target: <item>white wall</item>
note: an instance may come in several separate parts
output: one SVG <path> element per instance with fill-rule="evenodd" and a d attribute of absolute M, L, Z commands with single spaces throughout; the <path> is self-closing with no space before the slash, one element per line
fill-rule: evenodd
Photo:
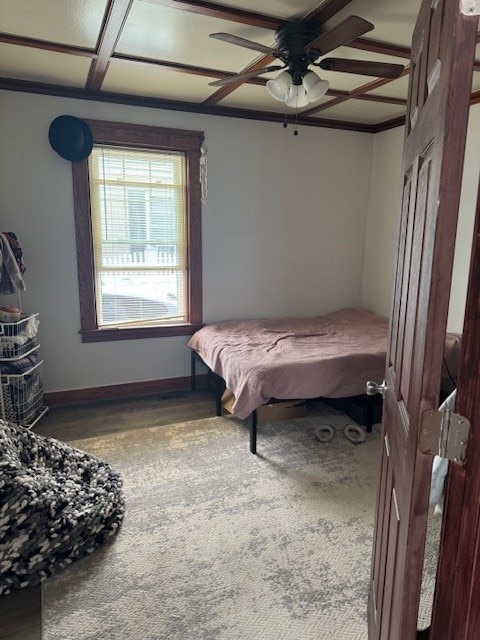
<path fill-rule="evenodd" d="M 203 268 L 204 320 L 208 322 L 237 318 L 324 313 L 345 306 L 359 306 L 361 297 L 364 245 L 373 135 L 303 127 L 298 137 L 278 124 L 198 115 L 0 91 L 0 229 L 16 231 L 25 253 L 27 292 L 22 296 L 24 312 L 40 312 L 40 334 L 45 362 L 46 389 L 53 391 L 188 375 L 189 359 L 185 338 L 181 337 L 82 344 L 79 335 L 79 313 L 72 191 L 71 166 L 50 148 L 47 135 L 50 122 L 60 114 L 125 122 L 205 130 L 208 153 L 209 199 L 203 210 Z"/>
<path fill-rule="evenodd" d="M 480 105 L 476 105 L 470 108 L 462 187 L 452 280 L 452 286 L 450 298 L 448 329 L 455 332 L 462 332 L 471 253 L 480 166 Z"/>
<path fill-rule="evenodd" d="M 391 298 L 394 270 L 400 191 L 402 154 L 404 127 L 400 127 L 374 135 L 370 189 L 366 230 L 364 266 L 361 303 L 363 308 L 387 317 L 390 313 Z"/>
<path fill-rule="evenodd" d="M 374 136 L 372 160 L 372 170 L 371 185 L 368 209 L 364 267 L 361 303 L 363 307 L 384 315 L 389 315 L 391 299 L 397 235 L 398 213 L 400 194 L 401 163 L 404 129 L 400 127 Z M 470 110 L 465 159 L 450 300 L 449 316 L 447 330 L 455 332 L 462 332 L 466 293 L 480 164 L 480 105 L 475 105 Z"/>

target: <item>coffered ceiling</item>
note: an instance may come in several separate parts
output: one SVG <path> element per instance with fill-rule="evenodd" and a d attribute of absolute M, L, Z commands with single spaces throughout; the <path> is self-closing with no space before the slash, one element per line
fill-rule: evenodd
<path fill-rule="evenodd" d="M 402 124 L 406 106 L 411 36 L 421 0 L 223 0 L 222 4 L 200 0 L 0 0 L 0 88 L 14 90 L 263 120 L 284 121 L 297 119 L 299 124 L 376 132 Z M 274 56 L 209 37 L 213 33 L 225 33 L 276 49 L 275 31 L 291 20 L 304 20 L 322 30 L 332 30 L 352 14 L 373 23 L 374 29 L 329 52 L 328 57 L 399 64 L 405 68 L 398 79 L 391 79 L 313 68 L 331 86 L 325 95 L 304 108 L 291 108 L 271 97 L 265 88 L 266 80 L 277 77 L 279 70 L 218 87 L 208 84 L 240 73 L 283 62 Z M 472 103 L 480 100 L 480 66 L 477 62 L 472 87 Z"/>

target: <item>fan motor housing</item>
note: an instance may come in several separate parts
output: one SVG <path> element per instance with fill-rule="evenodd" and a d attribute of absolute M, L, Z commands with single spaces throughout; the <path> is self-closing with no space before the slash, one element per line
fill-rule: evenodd
<path fill-rule="evenodd" d="M 286 61 L 293 79 L 294 84 L 301 84 L 302 79 L 308 69 L 308 65 L 312 63 L 318 56 L 320 52 L 314 49 L 305 52 L 305 47 L 319 36 L 325 29 L 321 27 L 309 24 L 299 21 L 291 21 L 276 31 L 275 40 L 280 51 L 285 54 Z"/>

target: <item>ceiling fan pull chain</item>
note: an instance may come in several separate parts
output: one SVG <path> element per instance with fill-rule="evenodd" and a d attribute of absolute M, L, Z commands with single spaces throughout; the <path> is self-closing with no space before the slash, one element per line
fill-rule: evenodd
<path fill-rule="evenodd" d="M 207 168 L 207 148 L 203 141 L 200 150 L 201 154 L 200 159 L 200 175 L 201 197 L 201 201 L 204 205 L 207 201 L 208 191 Z"/>

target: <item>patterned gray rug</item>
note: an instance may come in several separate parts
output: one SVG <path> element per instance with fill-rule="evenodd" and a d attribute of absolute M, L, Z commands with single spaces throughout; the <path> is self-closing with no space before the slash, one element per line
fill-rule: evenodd
<path fill-rule="evenodd" d="M 231 417 L 217 417 L 164 427 L 149 428 L 73 442 L 76 446 L 106 459 L 123 476 L 126 499 L 125 517 L 121 530 L 111 543 L 44 583 L 44 640 L 281 640 L 366 640 L 366 614 L 379 444 L 378 432 L 369 435 L 366 442 L 356 447 L 340 433 L 346 418 L 325 408 L 325 417 L 299 419 L 259 427 L 258 457 L 248 452 L 248 430 L 244 424 Z M 328 445 L 317 442 L 313 429 L 326 420 L 338 428 L 337 436 Z"/>

